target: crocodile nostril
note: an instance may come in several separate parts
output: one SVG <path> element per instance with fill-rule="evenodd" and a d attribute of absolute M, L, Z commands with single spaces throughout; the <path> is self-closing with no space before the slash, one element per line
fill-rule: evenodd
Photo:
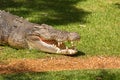
<path fill-rule="evenodd" d="M 80 40 L 80 37 L 78 33 L 74 32 L 73 32 L 69 34 L 68 39 L 71 41 Z"/>

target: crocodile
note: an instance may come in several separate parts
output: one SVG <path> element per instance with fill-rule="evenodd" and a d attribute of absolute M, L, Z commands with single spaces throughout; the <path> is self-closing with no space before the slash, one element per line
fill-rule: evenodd
<path fill-rule="evenodd" d="M 76 49 L 76 45 L 75 47 L 74 42 L 76 42 L 80 40 L 80 37 L 78 33 L 74 32 L 70 32 L 56 29 L 49 25 L 45 24 L 41 24 L 33 23 L 27 20 L 22 18 L 22 17 L 17 16 L 5 11 L 1 10 L 0 11 L 0 45 L 7 45 L 17 49 L 34 49 L 45 52 L 50 53 L 63 54 L 70 55 L 75 54 L 79 51 Z M 65 42 L 69 42 L 70 43 L 70 47 L 67 47 L 69 46 L 65 44 Z"/>

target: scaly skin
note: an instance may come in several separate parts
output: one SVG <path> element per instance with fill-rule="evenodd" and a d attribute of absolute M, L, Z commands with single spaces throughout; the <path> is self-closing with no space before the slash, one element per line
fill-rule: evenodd
<path fill-rule="evenodd" d="M 63 54 L 67 54 L 69 55 L 78 53 L 76 52 L 78 51 L 72 48 L 67 48 L 64 43 L 64 42 L 69 41 L 72 43 L 72 47 L 73 45 L 72 41 L 76 41 L 80 39 L 80 37 L 77 33 L 73 32 L 70 32 L 58 30 L 55 29 L 51 26 L 45 24 L 41 24 L 41 25 L 29 22 L 26 20 L 17 16 L 11 14 L 7 12 L 3 11 L 0 10 L 0 45 L 6 45 L 6 44 L 19 49 L 22 48 L 36 49 L 42 51 L 52 53 Z"/>

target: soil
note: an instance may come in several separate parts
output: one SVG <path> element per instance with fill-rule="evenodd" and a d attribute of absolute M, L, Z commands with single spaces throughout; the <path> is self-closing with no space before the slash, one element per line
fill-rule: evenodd
<path fill-rule="evenodd" d="M 53 71 L 68 70 L 77 70 L 84 69 L 82 70 L 87 69 L 120 69 L 120 57 L 114 57 L 106 56 L 108 57 L 102 56 L 82 57 L 71 57 L 67 56 L 63 57 L 64 56 L 60 57 L 55 57 L 40 59 L 10 59 L 6 61 L 0 62 L 0 74 L 16 73 L 21 72 L 38 72 Z"/>

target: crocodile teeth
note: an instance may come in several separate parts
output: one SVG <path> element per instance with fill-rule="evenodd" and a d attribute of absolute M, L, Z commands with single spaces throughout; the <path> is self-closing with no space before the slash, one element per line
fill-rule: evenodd
<path fill-rule="evenodd" d="M 53 48 L 54 46 L 56 49 L 57 46 L 53 44 Z"/>
<path fill-rule="evenodd" d="M 60 42 L 58 42 L 58 46 L 60 46 Z"/>
<path fill-rule="evenodd" d="M 66 45 L 66 50 L 68 50 L 69 49 Z"/>
<path fill-rule="evenodd" d="M 71 45 L 74 46 L 73 40 L 72 42 L 71 40 Z"/>
<path fill-rule="evenodd" d="M 58 42 L 58 46 L 60 46 L 62 43 L 63 42 Z"/>

